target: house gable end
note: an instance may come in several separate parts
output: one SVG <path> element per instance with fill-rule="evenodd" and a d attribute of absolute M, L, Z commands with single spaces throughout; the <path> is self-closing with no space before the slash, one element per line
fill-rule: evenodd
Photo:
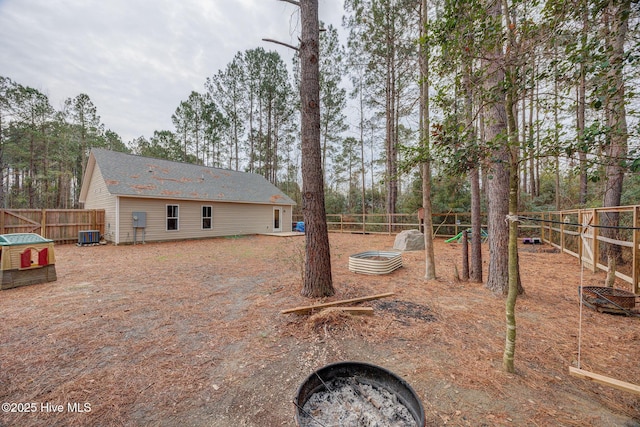
<path fill-rule="evenodd" d="M 81 189 L 79 196 L 79 203 L 84 204 L 86 201 L 93 175 L 95 169 L 96 163 L 95 157 L 94 157 L 91 152 L 88 158 L 87 163 L 82 181 Z"/>

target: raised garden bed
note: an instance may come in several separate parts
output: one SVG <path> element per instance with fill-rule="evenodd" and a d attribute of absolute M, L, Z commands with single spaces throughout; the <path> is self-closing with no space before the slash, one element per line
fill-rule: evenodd
<path fill-rule="evenodd" d="M 389 251 L 366 251 L 349 256 L 349 271 L 357 273 L 375 275 L 388 274 L 402 266 L 402 258 L 401 253 Z"/>

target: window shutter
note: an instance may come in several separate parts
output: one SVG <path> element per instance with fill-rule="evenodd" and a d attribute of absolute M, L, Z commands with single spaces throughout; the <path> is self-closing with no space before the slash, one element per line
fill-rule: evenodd
<path fill-rule="evenodd" d="M 20 257 L 21 263 L 20 268 L 27 268 L 31 266 L 31 249 L 26 249 L 25 251 L 21 253 Z"/>
<path fill-rule="evenodd" d="M 48 265 L 48 247 L 47 249 L 46 247 L 39 251 L 38 256 L 38 263 L 40 266 L 44 266 Z"/>

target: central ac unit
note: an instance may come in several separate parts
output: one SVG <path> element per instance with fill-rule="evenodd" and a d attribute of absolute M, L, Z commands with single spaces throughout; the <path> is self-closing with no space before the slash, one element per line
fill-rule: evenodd
<path fill-rule="evenodd" d="M 86 230 L 82 231 L 79 231 L 78 236 L 78 245 L 99 244 L 100 240 L 100 234 L 99 230 Z"/>

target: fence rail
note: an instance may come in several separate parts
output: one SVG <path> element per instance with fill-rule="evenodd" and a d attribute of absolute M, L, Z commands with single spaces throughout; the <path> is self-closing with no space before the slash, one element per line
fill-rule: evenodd
<path fill-rule="evenodd" d="M 53 209 L 0 209 L 0 234 L 19 233 L 36 233 L 57 243 L 70 243 L 78 241 L 78 232 L 85 230 L 97 230 L 104 235 L 105 227 L 105 210 Z"/>
<path fill-rule="evenodd" d="M 423 232 L 424 225 L 417 213 L 415 214 L 338 214 L 327 214 L 327 224 L 330 232 L 375 234 L 395 234 L 408 229 L 418 229 Z M 452 237 L 471 227 L 471 220 L 470 213 L 433 213 L 432 218 L 434 237 Z M 523 224 L 520 228 L 520 234 L 524 236 L 537 233 L 540 226 Z M 481 214 L 482 227 L 486 229 L 487 214 Z M 302 215 L 298 215 L 293 218 L 294 222 L 303 221 Z"/>
<path fill-rule="evenodd" d="M 547 212 L 519 212 L 519 237 L 539 237 L 543 241 L 580 260 L 592 271 L 608 271 L 606 248 L 611 244 L 619 248 L 615 273 L 617 278 L 631 285 L 632 291 L 640 295 L 640 205 L 609 208 L 601 208 Z M 409 229 L 418 229 L 423 231 L 423 225 L 417 213 L 413 214 L 336 214 L 326 215 L 329 232 L 373 234 L 394 234 Z M 432 218 L 434 237 L 452 237 L 465 230 L 471 228 L 471 213 L 449 213 L 433 213 Z M 607 225 L 603 223 L 611 215 L 616 215 L 619 225 L 612 237 L 603 236 L 600 230 Z M 486 228 L 486 213 L 481 217 L 482 227 Z M 294 220 L 302 221 L 302 217 L 294 217 Z"/>
<path fill-rule="evenodd" d="M 612 246 L 615 248 L 616 259 L 615 272 L 616 277 L 631 285 L 632 291 L 636 294 L 640 294 L 640 205 L 609 208 L 601 208 L 547 212 L 541 214 L 541 231 L 542 240 L 567 253 L 581 260 L 585 267 L 594 272 L 598 270 L 609 272 L 607 249 Z M 609 220 L 610 216 L 616 216 L 618 226 L 613 229 L 612 237 L 603 236 L 602 230 L 609 228 Z"/>

